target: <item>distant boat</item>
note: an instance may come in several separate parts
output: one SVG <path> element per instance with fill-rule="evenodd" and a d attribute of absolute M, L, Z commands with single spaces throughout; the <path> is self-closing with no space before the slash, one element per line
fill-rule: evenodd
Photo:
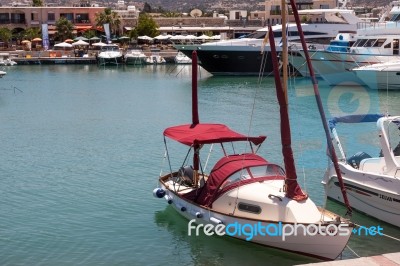
<path fill-rule="evenodd" d="M 332 118 L 329 123 L 333 136 L 332 142 L 337 144 L 340 152 L 339 165 L 343 178 L 344 183 L 350 203 L 353 208 L 365 213 L 378 219 L 394 225 L 400 227 L 400 133 L 399 127 L 400 123 L 400 116 L 385 116 L 377 114 L 363 114 L 361 115 L 352 115 Z M 380 147 L 381 151 L 377 150 L 374 157 L 362 151 L 357 151 L 351 156 L 346 156 L 350 151 L 344 149 L 343 143 L 340 138 L 336 130 L 336 124 L 343 124 L 354 125 L 368 122 L 373 126 L 377 126 L 376 138 L 380 143 Z M 343 203 L 343 198 L 336 174 L 333 166 L 331 165 L 326 172 L 322 183 L 325 188 L 327 196 L 332 199 Z"/>
<path fill-rule="evenodd" d="M 1 79 L 4 75 L 8 74 L 4 71 L 0 71 L 0 77 Z"/>
<path fill-rule="evenodd" d="M 366 85 L 372 89 L 389 90 L 400 90 L 400 61 L 389 61 L 389 62 L 373 64 L 371 65 L 367 65 L 359 67 L 352 69 L 358 78 L 362 80 Z"/>
<path fill-rule="evenodd" d="M 186 55 L 179 51 L 175 57 L 174 60 L 176 64 L 191 64 L 192 61 L 190 57 L 186 56 Z"/>
<path fill-rule="evenodd" d="M 155 49 L 151 49 L 151 55 L 147 57 L 146 62 L 148 64 L 165 64 L 166 62 L 165 58 L 160 55 L 160 49 L 159 49 L 153 48 Z"/>
<path fill-rule="evenodd" d="M 125 63 L 129 65 L 141 65 L 146 64 L 146 61 L 147 57 L 141 50 L 137 49 L 133 49 L 131 50 L 130 50 L 124 55 Z"/>
<path fill-rule="evenodd" d="M 117 65 L 122 63 L 123 61 L 123 55 L 121 51 L 118 46 L 119 45 L 111 44 L 108 44 L 101 46 L 100 54 L 99 52 L 97 59 L 99 65 Z"/>
<path fill-rule="evenodd" d="M 0 65 L 5 66 L 10 66 L 17 65 L 17 62 L 13 61 L 10 57 L 10 54 L 8 53 L 0 53 Z"/>

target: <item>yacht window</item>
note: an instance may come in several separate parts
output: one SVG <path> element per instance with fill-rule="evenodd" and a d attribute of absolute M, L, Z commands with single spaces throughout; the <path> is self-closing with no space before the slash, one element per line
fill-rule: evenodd
<path fill-rule="evenodd" d="M 386 40 L 387 39 L 379 39 L 374 43 L 373 47 L 381 47 L 384 43 Z"/>
<path fill-rule="evenodd" d="M 257 31 L 252 33 L 251 33 L 246 36 L 245 38 L 251 38 L 260 39 L 264 39 L 267 32 L 268 31 Z"/>
<path fill-rule="evenodd" d="M 390 21 L 399 21 L 400 17 L 400 14 L 395 14 L 391 17 Z"/>
<path fill-rule="evenodd" d="M 355 47 L 359 46 L 358 45 L 361 41 L 361 39 L 359 39 L 352 45 Z"/>
<path fill-rule="evenodd" d="M 368 39 L 364 46 L 367 47 L 373 47 L 373 44 L 378 40 L 376 39 Z"/>
<path fill-rule="evenodd" d="M 391 43 L 390 42 L 388 43 L 383 47 L 386 48 L 391 48 Z"/>
<path fill-rule="evenodd" d="M 262 213 L 261 212 L 261 207 L 256 205 L 249 204 L 247 203 L 239 202 L 238 205 L 238 209 L 242 211 L 247 212 L 258 214 Z"/>
<path fill-rule="evenodd" d="M 358 42 L 357 47 L 363 47 L 368 40 L 369 39 L 361 39 L 359 43 Z"/>

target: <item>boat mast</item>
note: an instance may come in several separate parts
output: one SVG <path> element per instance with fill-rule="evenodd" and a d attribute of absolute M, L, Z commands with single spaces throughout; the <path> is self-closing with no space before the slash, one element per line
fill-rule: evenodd
<path fill-rule="evenodd" d="M 196 50 L 193 50 L 192 55 L 192 121 L 191 128 L 192 128 L 199 124 L 198 103 L 198 97 L 197 76 L 197 54 Z M 194 143 L 194 147 L 193 164 L 194 175 L 193 180 L 193 185 L 196 186 L 198 185 L 198 181 L 199 161 L 199 155 L 200 145 L 196 143 Z"/>
<path fill-rule="evenodd" d="M 291 135 L 289 115 L 287 89 L 287 75 L 288 55 L 286 33 L 286 7 L 285 0 L 282 0 L 282 39 L 283 49 L 281 55 L 283 64 L 282 65 L 282 80 L 281 80 L 278 60 L 272 28 L 270 25 L 268 31 L 271 50 L 271 56 L 273 64 L 273 68 L 276 87 L 276 92 L 280 110 L 280 127 L 282 150 L 286 174 L 285 184 L 286 190 L 286 197 L 299 201 L 306 200 L 309 196 L 302 191 L 297 181 L 296 167 L 295 166 L 293 152 L 291 145 Z"/>
<path fill-rule="evenodd" d="M 312 82 L 315 96 L 320 115 L 326 136 L 327 143 L 332 162 L 333 162 L 337 177 L 338 178 L 345 205 L 346 205 L 348 214 L 351 216 L 352 210 L 347 197 L 346 191 L 339 166 L 338 161 L 333 144 L 331 138 L 330 133 L 321 99 L 316 78 L 314 72 L 309 55 L 303 32 L 301 26 L 300 20 L 297 9 L 295 0 L 290 0 L 290 2 L 300 38 L 302 46 L 305 56 L 310 75 Z"/>

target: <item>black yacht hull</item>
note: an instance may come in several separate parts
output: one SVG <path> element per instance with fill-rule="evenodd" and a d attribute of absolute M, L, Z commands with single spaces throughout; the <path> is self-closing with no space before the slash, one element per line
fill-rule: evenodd
<path fill-rule="evenodd" d="M 256 51 L 239 51 L 217 50 L 210 50 L 196 49 L 199 63 L 205 70 L 214 75 L 227 75 L 250 76 L 258 75 L 262 74 L 263 76 L 272 75 L 272 62 L 269 50 L 262 53 L 260 50 Z M 191 58 L 193 50 L 186 49 L 188 50 L 179 50 Z"/>

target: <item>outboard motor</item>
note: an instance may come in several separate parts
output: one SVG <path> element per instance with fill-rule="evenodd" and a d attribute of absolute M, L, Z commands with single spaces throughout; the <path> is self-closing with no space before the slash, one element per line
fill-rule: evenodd
<path fill-rule="evenodd" d="M 192 166 L 184 166 L 179 169 L 178 176 L 182 181 L 185 185 L 191 186 L 193 185 L 193 181 L 194 171 Z"/>
<path fill-rule="evenodd" d="M 372 157 L 368 154 L 364 152 L 357 152 L 357 153 L 350 157 L 347 161 L 348 165 L 349 163 L 353 168 L 358 169 L 359 169 L 360 163 L 363 159 L 371 158 Z"/>

